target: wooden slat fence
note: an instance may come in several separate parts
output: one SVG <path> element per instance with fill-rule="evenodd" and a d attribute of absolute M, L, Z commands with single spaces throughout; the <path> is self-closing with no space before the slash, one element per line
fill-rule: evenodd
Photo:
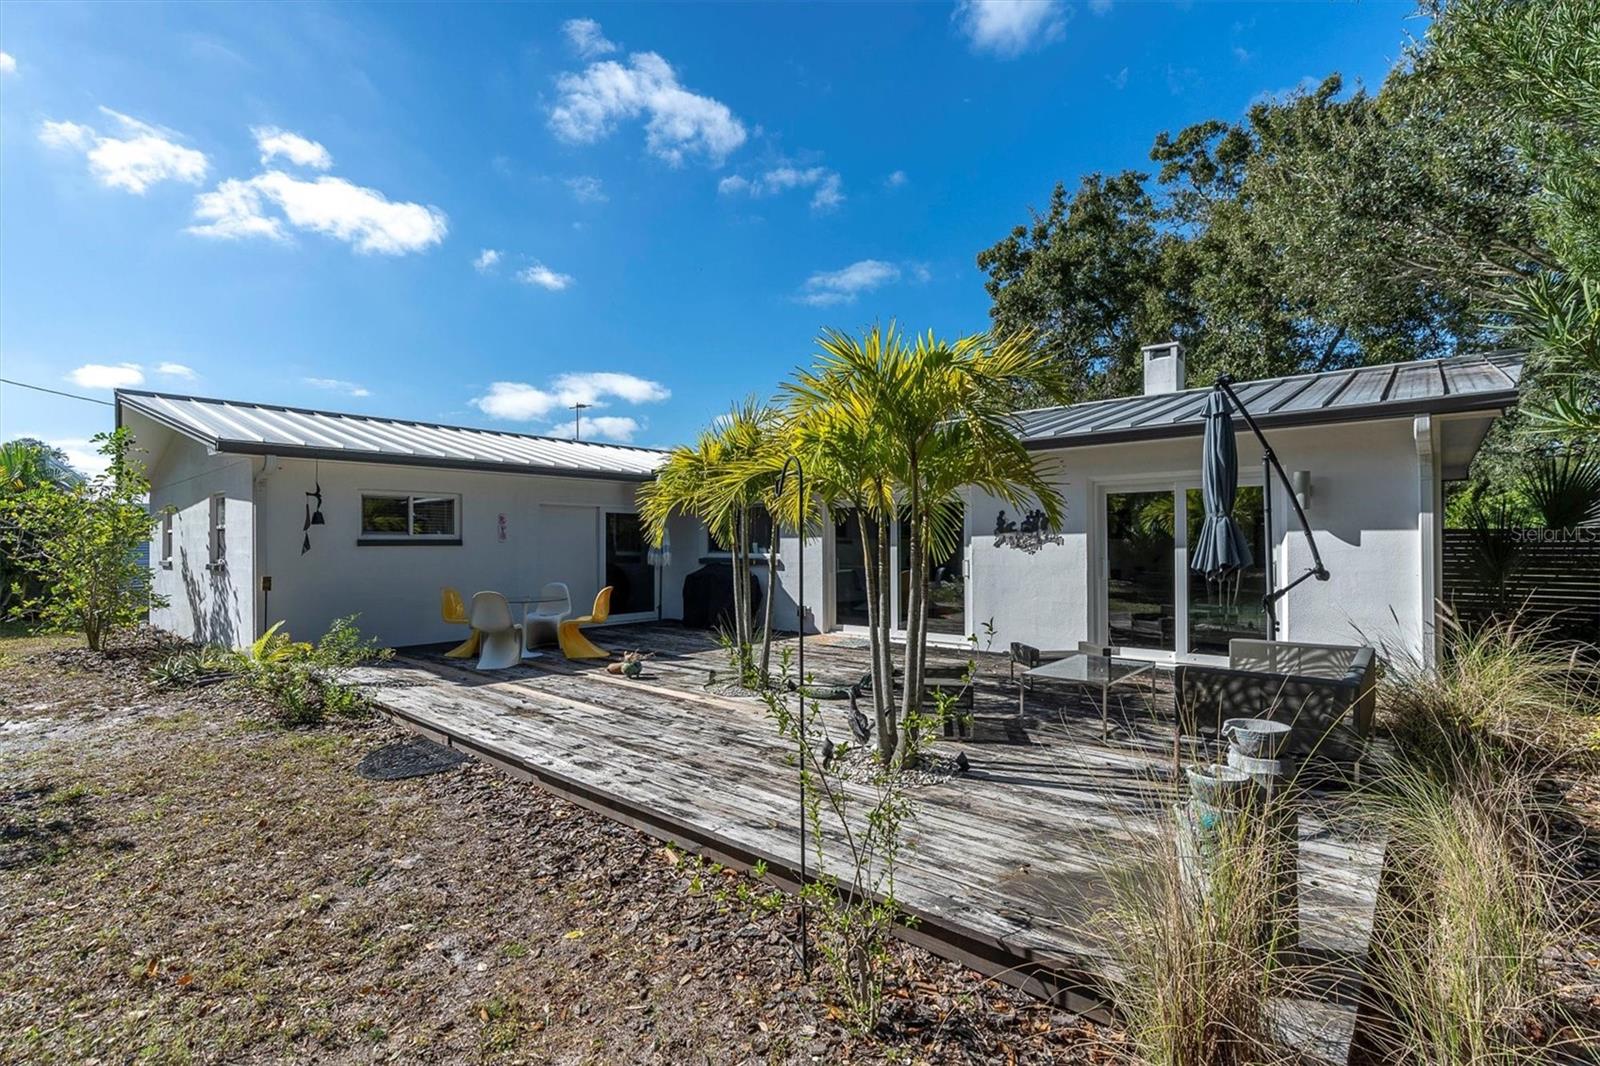
<path fill-rule="evenodd" d="M 1443 600 L 1465 621 L 1477 621 L 1491 615 L 1520 611 L 1524 618 L 1547 619 L 1562 636 L 1600 642 L 1600 527 L 1574 530 L 1512 529 L 1495 531 L 1488 542 L 1484 533 L 1468 529 L 1445 529 L 1443 537 Z"/>

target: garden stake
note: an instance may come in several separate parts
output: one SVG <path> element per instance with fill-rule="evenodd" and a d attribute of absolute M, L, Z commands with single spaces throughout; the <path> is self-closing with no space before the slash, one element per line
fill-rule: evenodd
<path fill-rule="evenodd" d="M 804 480 L 803 465 L 798 456 L 791 455 L 780 470 L 775 491 L 781 497 L 789 468 L 793 464 L 797 475 L 797 534 L 799 545 L 797 611 L 798 633 L 798 664 L 799 684 L 797 690 L 799 706 L 798 753 L 800 760 L 800 905 L 798 921 L 801 959 L 804 976 L 808 979 L 810 974 L 807 934 L 807 905 L 803 894 L 807 878 L 805 776 L 805 701 L 806 677 L 804 668 L 805 620 L 804 597 L 804 559 L 805 541 Z"/>

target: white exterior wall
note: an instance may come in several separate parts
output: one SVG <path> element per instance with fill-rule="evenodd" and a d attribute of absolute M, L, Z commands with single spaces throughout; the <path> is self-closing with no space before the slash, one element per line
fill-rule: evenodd
<path fill-rule="evenodd" d="M 254 505 L 251 490 L 252 471 L 260 462 L 248 456 L 208 453 L 203 445 L 145 424 L 133 428 L 142 446 L 153 438 L 172 437 L 147 471 L 151 482 L 150 502 L 153 513 L 173 507 L 174 551 L 169 565 L 162 562 L 162 525 L 156 523 L 151 543 L 152 591 L 167 600 L 166 606 L 151 608 L 150 625 L 202 641 L 236 647 L 249 644 L 256 636 L 252 610 Z M 210 498 L 215 493 L 225 493 L 225 557 L 223 566 L 209 566 Z"/>
<path fill-rule="evenodd" d="M 1423 579 L 1438 564 L 1424 537 L 1435 535 L 1427 517 L 1437 509 L 1439 473 L 1436 449 L 1418 446 L 1434 435 L 1409 418 L 1353 424 L 1276 429 L 1268 434 L 1286 471 L 1310 470 L 1313 495 L 1307 514 L 1331 577 L 1329 582 L 1306 581 L 1279 603 L 1280 640 L 1341 643 L 1372 642 L 1393 651 L 1426 654 L 1431 638 L 1431 587 Z M 1103 496 L 1106 491 L 1167 489 L 1200 485 L 1201 441 L 1196 437 L 1066 449 L 1040 453 L 1040 461 L 1065 500 L 1060 544 L 1045 544 L 1035 553 L 996 545 L 993 532 L 998 511 L 1017 521 L 1016 509 L 980 493 L 971 493 L 967 510 L 967 630 L 982 635 L 986 621 L 995 623 L 992 649 L 1002 651 L 1014 640 L 1048 648 L 1074 647 L 1079 641 L 1104 639 Z M 1273 484 L 1274 572 L 1279 588 L 1309 568 L 1310 554 L 1281 485 Z M 828 572 L 833 560 L 831 526 L 806 541 L 805 601 L 815 624 L 830 626 L 833 620 Z M 793 627 L 800 541 L 791 535 L 783 539 L 778 624 Z M 1242 484 L 1262 484 L 1261 451 L 1247 429 L 1237 439 Z"/>
<path fill-rule="evenodd" d="M 315 639 L 338 617 L 359 612 L 358 628 L 392 647 L 465 638 L 463 627 L 442 621 L 440 588 L 454 586 L 468 603 L 475 592 L 488 589 L 512 596 L 537 594 L 546 581 L 563 581 L 570 587 L 575 615 L 587 614 L 603 581 L 603 514 L 609 510 L 633 512 L 637 483 L 327 461 L 285 460 L 258 485 L 262 523 L 257 566 L 273 582 L 257 615 L 284 624 L 297 639 Z M 363 491 L 459 495 L 461 544 L 360 544 L 360 499 Z M 691 528 L 673 532 L 673 563 L 662 576 L 664 617 L 680 616 L 682 577 L 699 564 L 677 550 L 677 538 L 690 539 Z M 310 528 L 311 551 L 301 555 L 306 496 L 320 477 L 325 525 Z M 506 516 L 506 540 L 499 540 L 499 515 Z"/>
<path fill-rule="evenodd" d="M 1423 546 L 1419 530 L 1423 473 L 1410 419 L 1274 430 L 1269 434 L 1285 471 L 1310 470 L 1314 494 L 1307 515 L 1332 580 L 1305 582 L 1280 604 L 1280 640 L 1351 643 L 1364 639 L 1396 648 L 1421 650 L 1424 632 Z M 998 650 L 1015 640 L 1050 648 L 1073 647 L 1080 640 L 1103 640 L 1103 494 L 1108 491 L 1198 486 L 1201 454 L 1199 437 L 1058 450 L 1047 454 L 1066 504 L 1061 545 L 1045 545 L 1035 554 L 995 545 L 994 519 L 1003 505 L 979 493 L 968 511 L 971 568 L 968 629 L 979 630 L 992 617 Z M 1274 484 L 1272 500 L 1276 582 L 1281 587 L 1310 567 L 1309 551 L 1281 486 Z M 1247 430 L 1237 438 L 1242 484 L 1262 484 L 1261 451 Z"/>

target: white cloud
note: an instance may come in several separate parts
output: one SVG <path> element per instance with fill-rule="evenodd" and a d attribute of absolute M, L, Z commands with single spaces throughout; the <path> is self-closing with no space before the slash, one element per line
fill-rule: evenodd
<path fill-rule="evenodd" d="M 720 195 L 748 195 L 754 198 L 770 196 L 794 189 L 809 189 L 813 191 L 811 207 L 819 213 L 835 209 L 844 202 L 840 174 L 823 166 L 800 168 L 785 164 L 768 170 L 752 179 L 736 175 L 724 178 L 717 184 Z"/>
<path fill-rule="evenodd" d="M 607 440 L 619 443 L 631 443 L 641 426 L 635 418 L 624 416 L 582 416 L 580 420 L 581 438 L 586 441 L 595 440 Z M 569 421 L 553 424 L 545 435 L 569 438 L 573 436 L 573 424 Z"/>
<path fill-rule="evenodd" d="M 1120 69 L 1116 75 L 1108 75 L 1106 79 L 1115 88 L 1120 91 L 1126 87 L 1129 79 L 1129 68 L 1125 66 Z"/>
<path fill-rule="evenodd" d="M 577 201 L 581 203 L 607 203 L 608 197 L 604 190 L 601 179 L 590 176 L 580 176 L 566 179 L 565 183 Z"/>
<path fill-rule="evenodd" d="M 473 261 L 474 268 L 480 273 L 488 273 L 493 271 L 502 259 L 502 252 L 496 249 L 486 248 L 481 250 L 479 254 Z"/>
<path fill-rule="evenodd" d="M 563 23 L 562 30 L 575 54 L 584 59 L 589 59 L 617 51 L 618 46 L 604 37 L 599 21 L 587 18 L 574 18 Z"/>
<path fill-rule="evenodd" d="M 542 417 L 557 407 L 558 400 L 553 394 L 524 383 L 510 382 L 493 382 L 487 393 L 470 401 L 475 406 L 491 417 L 509 420 L 529 420 Z"/>
<path fill-rule="evenodd" d="M 542 418 L 554 411 L 581 403 L 593 407 L 603 407 L 612 399 L 634 404 L 660 402 L 670 398 L 670 390 L 660 383 L 625 373 L 611 372 L 568 373 L 559 377 L 545 390 L 523 382 L 494 382 L 485 395 L 473 399 L 471 403 L 490 416 L 501 419 L 527 421 Z"/>
<path fill-rule="evenodd" d="M 611 134 L 619 120 L 646 117 L 647 150 L 672 165 L 681 165 L 687 155 L 700 155 L 717 165 L 747 140 L 745 128 L 724 103 L 684 90 L 669 62 L 653 51 L 632 54 L 626 66 L 614 60 L 592 63 L 582 74 L 565 73 L 556 80 L 560 96 L 549 114 L 549 126 L 560 139 L 575 143 L 594 143 Z"/>
<path fill-rule="evenodd" d="M 1089 0 L 1088 6 L 1090 11 L 1096 15 L 1103 15 L 1107 14 L 1111 11 L 1113 4 L 1113 0 Z"/>
<path fill-rule="evenodd" d="M 251 131 L 255 138 L 260 152 L 260 161 L 264 166 L 279 156 L 296 165 L 322 170 L 329 169 L 333 163 L 331 155 L 321 143 L 307 139 L 297 134 L 274 127 L 253 127 Z"/>
<path fill-rule="evenodd" d="M 16 59 L 10 54 L 0 50 L 0 75 L 8 75 L 16 73 L 17 68 Z"/>
<path fill-rule="evenodd" d="M 883 184 L 888 188 L 896 188 L 901 187 L 907 184 L 909 180 L 905 170 L 895 170 L 885 178 Z"/>
<path fill-rule="evenodd" d="M 208 167 L 207 157 L 201 152 L 175 143 L 178 135 L 101 106 L 100 111 L 117 123 L 122 137 L 104 136 L 89 125 L 47 120 L 40 126 L 39 139 L 49 147 L 79 151 L 85 155 L 91 172 L 102 185 L 142 195 L 152 185 L 169 179 L 198 185 L 204 178 Z"/>
<path fill-rule="evenodd" d="M 58 449 L 65 454 L 68 464 L 89 479 L 105 474 L 110 460 L 100 452 L 98 444 L 94 441 L 81 438 L 44 439 L 46 446 Z"/>
<path fill-rule="evenodd" d="M 357 383 L 341 379 L 314 377 L 304 377 L 301 381 L 307 385 L 327 391 L 339 392 L 357 398 L 370 396 L 370 391 L 365 387 Z"/>
<path fill-rule="evenodd" d="M 798 297 L 799 301 L 816 306 L 827 306 L 853 302 L 860 293 L 869 291 L 900 279 L 902 271 L 896 264 L 874 259 L 864 259 L 836 271 L 815 273 L 806 280 Z"/>
<path fill-rule="evenodd" d="M 216 190 L 196 197 L 195 224 L 188 231 L 206 237 L 233 239 L 258 236 L 281 240 L 287 237 L 283 224 L 333 237 L 353 245 L 359 252 L 397 255 L 421 251 L 443 240 L 448 231 L 447 218 L 440 209 L 416 203 L 391 201 L 379 191 L 326 175 L 307 181 L 273 169 L 246 180 L 230 179 L 219 184 Z M 282 219 L 263 213 L 268 203 L 281 210 Z"/>
<path fill-rule="evenodd" d="M 569 287 L 574 280 L 570 275 L 559 273 L 536 261 L 518 272 L 516 279 L 526 284 L 538 286 L 550 291 L 562 291 Z"/>
<path fill-rule="evenodd" d="M 969 39 L 974 49 L 1008 59 L 1045 46 L 1062 38 L 1068 11 L 1056 0 L 962 0 L 953 16 Z"/>
<path fill-rule="evenodd" d="M 555 380 L 555 387 L 563 405 L 568 406 L 574 403 L 602 404 L 607 397 L 614 397 L 633 404 L 660 402 L 670 398 L 671 392 L 661 383 L 629 374 L 614 372 L 566 373 Z"/>
<path fill-rule="evenodd" d="M 185 380 L 195 380 L 197 376 L 196 372 L 186 365 L 174 362 L 162 362 L 156 368 L 156 373 L 164 376 L 177 378 Z"/>
<path fill-rule="evenodd" d="M 67 375 L 68 380 L 80 387 L 94 389 L 110 389 L 134 387 L 143 384 L 145 380 L 142 369 L 137 363 L 122 363 L 114 365 L 96 364 L 87 364 L 76 368 Z"/>

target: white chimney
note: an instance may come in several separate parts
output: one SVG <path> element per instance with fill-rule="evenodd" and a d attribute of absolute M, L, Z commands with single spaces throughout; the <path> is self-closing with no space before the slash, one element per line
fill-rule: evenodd
<path fill-rule="evenodd" d="M 1158 344 L 1143 346 L 1141 350 L 1144 364 L 1144 395 L 1157 395 L 1182 391 L 1186 386 L 1185 361 L 1182 344 L 1174 340 Z"/>

